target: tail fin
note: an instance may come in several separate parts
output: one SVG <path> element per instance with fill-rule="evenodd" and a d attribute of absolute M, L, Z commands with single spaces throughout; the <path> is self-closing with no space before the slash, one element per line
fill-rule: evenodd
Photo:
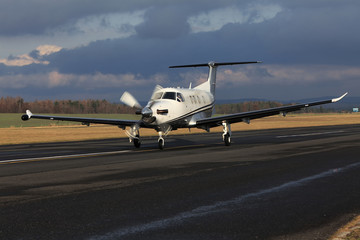
<path fill-rule="evenodd" d="M 182 65 L 176 66 L 171 66 L 168 68 L 178 68 L 197 67 L 209 67 L 209 73 L 207 82 L 204 83 L 194 88 L 204 90 L 211 92 L 215 97 L 216 79 L 216 71 L 218 66 L 229 65 L 248 64 L 257 63 L 261 63 L 261 61 L 250 61 L 248 62 L 226 62 L 220 63 L 212 62 L 201 64 Z"/>

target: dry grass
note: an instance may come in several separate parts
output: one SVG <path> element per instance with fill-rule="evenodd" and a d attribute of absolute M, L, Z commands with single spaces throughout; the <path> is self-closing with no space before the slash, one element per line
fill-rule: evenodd
<path fill-rule="evenodd" d="M 333 240 L 359 240 L 360 238 L 360 216 L 357 216 L 350 222 L 337 231 L 330 239 Z"/>
<path fill-rule="evenodd" d="M 75 125 L 77 126 L 53 126 L 41 127 L 13 128 L 4 128 L 0 129 L 0 145 L 47 142 L 72 141 L 112 138 L 126 137 L 125 132 L 121 129 L 114 126 L 98 125 L 93 125 L 89 127 Z M 336 125 L 351 124 L 360 124 L 360 114 L 291 114 L 286 117 L 276 116 L 260 119 L 252 121 L 250 125 L 243 123 L 238 123 L 231 126 L 233 131 L 240 131 L 266 129 L 279 128 L 305 127 L 314 126 Z M 140 136 L 158 135 L 153 129 L 140 129 Z M 171 134 L 180 134 L 189 133 L 189 129 L 181 129 L 171 132 Z M 205 132 L 203 130 L 197 129 L 191 129 L 191 133 Z M 222 131 L 221 127 L 211 129 L 212 132 L 217 131 Z"/>

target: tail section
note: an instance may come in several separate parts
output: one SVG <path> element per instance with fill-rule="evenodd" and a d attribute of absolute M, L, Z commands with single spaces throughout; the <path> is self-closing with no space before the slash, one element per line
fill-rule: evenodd
<path fill-rule="evenodd" d="M 194 88 L 197 89 L 208 91 L 215 97 L 216 81 L 216 75 L 217 67 L 220 66 L 229 65 L 248 64 L 257 63 L 261 63 L 261 61 L 251 61 L 249 62 L 225 62 L 221 63 L 211 62 L 203 64 L 182 65 L 176 66 L 171 66 L 168 68 L 178 68 L 197 67 L 209 67 L 209 73 L 207 82 L 205 82 Z"/>

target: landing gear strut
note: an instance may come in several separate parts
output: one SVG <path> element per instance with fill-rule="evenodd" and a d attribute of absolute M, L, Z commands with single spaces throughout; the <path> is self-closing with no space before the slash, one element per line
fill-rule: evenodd
<path fill-rule="evenodd" d="M 227 121 L 223 121 L 222 123 L 223 127 L 223 140 L 226 146 L 230 146 L 231 142 L 231 129 L 230 125 Z"/>
<path fill-rule="evenodd" d="M 162 136 L 163 132 L 161 131 L 159 131 L 159 135 L 158 144 L 159 149 L 162 150 L 164 149 L 164 143 L 165 145 L 164 138 Z"/>
<path fill-rule="evenodd" d="M 159 137 L 158 140 L 158 146 L 161 151 L 162 149 L 163 151 L 164 147 L 165 142 L 164 137 L 168 135 L 172 129 L 171 125 L 161 125 L 159 129 L 158 130 Z"/>
<path fill-rule="evenodd" d="M 128 134 L 129 140 L 130 142 L 134 142 L 133 143 L 136 148 L 139 148 L 141 145 L 141 143 L 139 131 L 139 126 L 135 124 L 136 125 L 131 126 L 130 130 L 128 131 L 126 131 L 127 136 Z"/>
<path fill-rule="evenodd" d="M 160 150 L 163 150 L 164 148 L 164 140 L 161 136 L 158 140 L 158 146 Z"/>

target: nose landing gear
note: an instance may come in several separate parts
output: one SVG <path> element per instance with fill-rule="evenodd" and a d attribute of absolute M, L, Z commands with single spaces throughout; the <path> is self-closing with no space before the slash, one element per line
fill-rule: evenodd
<path fill-rule="evenodd" d="M 160 150 L 163 150 L 164 148 L 164 138 L 160 137 L 159 136 L 158 142 L 158 146 Z"/>
<path fill-rule="evenodd" d="M 163 150 L 164 148 L 165 141 L 163 136 L 167 136 L 170 132 L 172 129 L 171 125 L 167 125 L 167 124 L 165 125 L 161 125 L 158 130 L 159 135 L 158 142 L 158 146 L 160 150 Z"/>

